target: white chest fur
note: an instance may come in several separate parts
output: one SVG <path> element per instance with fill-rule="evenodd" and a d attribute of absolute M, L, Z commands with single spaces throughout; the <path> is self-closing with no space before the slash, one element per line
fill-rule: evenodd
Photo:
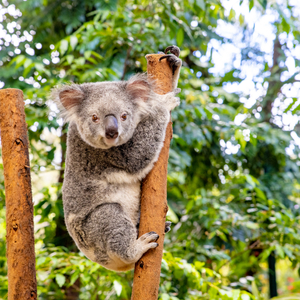
<path fill-rule="evenodd" d="M 139 218 L 140 204 L 140 194 L 141 190 L 140 185 L 141 185 L 139 181 L 138 182 L 130 183 L 125 183 L 117 185 L 119 186 L 119 187 L 117 192 L 111 195 L 110 200 L 105 202 L 118 203 L 122 206 L 122 207 L 125 213 L 132 221 L 135 226 L 138 222 Z"/>

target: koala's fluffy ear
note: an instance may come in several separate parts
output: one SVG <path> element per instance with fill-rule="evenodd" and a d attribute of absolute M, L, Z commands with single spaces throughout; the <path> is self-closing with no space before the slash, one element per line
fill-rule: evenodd
<path fill-rule="evenodd" d="M 81 86 L 74 84 L 70 84 L 72 85 L 66 85 L 54 88 L 51 93 L 52 99 L 56 102 L 59 107 L 61 111 L 62 116 L 65 120 L 67 122 L 72 120 L 72 118 L 76 117 L 76 113 L 77 109 L 80 104 L 84 99 L 85 95 L 83 91 L 80 87 Z"/>
<path fill-rule="evenodd" d="M 139 74 L 130 78 L 126 86 L 126 90 L 131 97 L 136 100 L 141 99 L 146 102 L 149 98 L 151 96 L 151 92 L 153 89 L 153 83 L 149 80 L 147 79 L 147 75 L 145 74 Z"/>
<path fill-rule="evenodd" d="M 71 85 L 63 87 L 58 93 L 59 99 L 61 103 L 65 109 L 70 109 L 74 107 L 75 106 L 79 105 L 84 98 L 84 93 L 80 88 L 79 86 L 74 84 L 75 85 Z"/>

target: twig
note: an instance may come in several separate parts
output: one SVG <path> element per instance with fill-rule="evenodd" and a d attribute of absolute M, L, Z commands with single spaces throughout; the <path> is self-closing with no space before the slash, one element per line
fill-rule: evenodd
<path fill-rule="evenodd" d="M 125 59 L 123 73 L 121 79 L 122 80 L 126 79 L 125 78 L 126 73 L 128 64 L 128 62 L 130 54 L 131 51 L 133 46 L 131 45 L 127 50 L 126 58 Z"/>

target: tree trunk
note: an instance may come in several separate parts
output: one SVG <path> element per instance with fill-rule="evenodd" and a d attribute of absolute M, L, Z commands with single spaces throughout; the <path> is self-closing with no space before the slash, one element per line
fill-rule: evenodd
<path fill-rule="evenodd" d="M 275 40 L 273 48 L 273 65 L 270 70 L 271 73 L 270 78 L 268 82 L 269 84 L 266 95 L 263 101 L 263 105 L 264 121 L 270 123 L 271 118 L 272 114 L 272 106 L 273 102 L 277 96 L 281 89 L 282 85 L 278 79 L 280 76 L 282 71 L 279 67 L 278 65 L 279 63 L 279 59 L 282 51 L 280 42 L 279 41 L 278 36 Z"/>
<path fill-rule="evenodd" d="M 278 79 L 276 79 L 276 75 L 279 79 L 282 71 L 279 67 L 279 59 L 282 52 L 281 45 L 279 41 L 278 37 L 275 38 L 273 49 L 273 65 L 271 69 L 270 68 L 271 74 L 268 89 L 264 100 L 265 106 L 264 104 L 263 111 L 265 115 L 264 121 L 272 125 L 271 122 L 272 110 L 272 106 L 273 102 L 277 96 L 281 89 L 282 83 L 278 83 Z M 277 296 L 276 268 L 276 258 L 274 250 L 268 257 L 269 288 L 270 290 L 270 298 Z M 269 171 L 265 170 L 263 171 L 266 173 Z"/>
<path fill-rule="evenodd" d="M 167 202 L 167 168 L 168 162 L 170 141 L 172 137 L 172 123 L 171 120 L 167 127 L 165 141 L 158 160 L 154 167 L 144 180 L 142 184 L 141 205 L 141 214 L 139 228 L 139 236 L 151 231 L 154 231 L 159 234 L 158 247 L 150 250 L 136 263 L 134 277 L 132 295 L 132 300 L 139 300 L 143 299 L 152 300 L 157 300 L 160 279 L 161 263 L 163 252 L 163 247 L 165 231 L 165 222 L 168 209 Z M 157 80 L 157 88 L 156 92 L 160 94 L 165 94 L 172 90 L 172 72 L 166 60 L 159 62 L 159 58 L 164 55 L 158 54 L 151 54 L 146 56 L 148 62 L 147 69 L 148 75 Z"/>
<path fill-rule="evenodd" d="M 30 300 L 37 299 L 37 287 L 35 265 L 34 236 L 33 223 L 33 209 L 28 147 L 27 126 L 25 120 L 23 94 L 21 90 L 15 89 L 6 89 L 0 91 L 0 122 L 5 185 L 6 211 L 7 247 L 8 283 L 8 300 Z"/>

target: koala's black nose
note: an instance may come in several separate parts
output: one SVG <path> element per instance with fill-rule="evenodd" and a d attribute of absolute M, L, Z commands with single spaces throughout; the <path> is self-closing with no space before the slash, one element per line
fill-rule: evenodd
<path fill-rule="evenodd" d="M 116 117 L 112 115 L 107 115 L 104 120 L 105 130 L 105 135 L 107 139 L 114 139 L 118 137 L 118 123 Z"/>

